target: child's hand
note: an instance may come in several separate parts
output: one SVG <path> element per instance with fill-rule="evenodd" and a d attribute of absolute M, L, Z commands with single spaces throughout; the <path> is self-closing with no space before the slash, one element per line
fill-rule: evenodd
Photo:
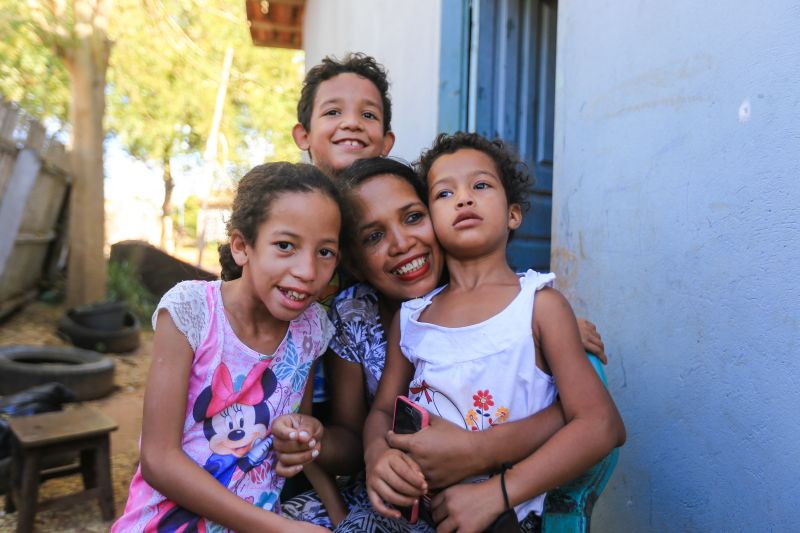
<path fill-rule="evenodd" d="M 381 456 L 374 465 L 367 465 L 367 493 L 374 508 L 382 515 L 397 519 L 401 518 L 400 511 L 387 506 L 384 501 L 398 507 L 410 506 L 423 495 L 427 492 L 427 483 L 418 465 L 405 453 L 392 449 L 387 449 Z"/>
<path fill-rule="evenodd" d="M 446 420 L 431 414 L 428 426 L 413 434 L 397 434 L 391 431 L 387 435 L 387 442 L 390 447 L 405 452 L 419 465 L 431 489 L 444 488 L 459 482 L 468 477 L 484 472 L 484 466 L 479 463 L 480 455 L 475 453 L 477 446 L 474 442 L 475 434 L 465 430 Z"/>
<path fill-rule="evenodd" d="M 437 525 L 437 531 L 458 531 L 459 533 L 480 532 L 485 531 L 504 510 L 504 502 L 499 482 L 496 478 L 479 483 L 457 484 L 435 495 L 431 501 L 432 518 Z"/>
<path fill-rule="evenodd" d="M 581 340 L 584 350 L 596 355 L 603 364 L 607 364 L 608 360 L 604 350 L 604 345 L 600 334 L 593 323 L 583 318 L 577 318 L 577 321 Z"/>
<path fill-rule="evenodd" d="M 295 413 L 281 416 L 274 421 L 272 427 L 273 444 L 278 460 L 275 469 L 279 476 L 292 477 L 301 471 L 304 465 L 314 460 L 320 453 L 322 436 L 324 431 L 322 424 L 312 416 Z"/>

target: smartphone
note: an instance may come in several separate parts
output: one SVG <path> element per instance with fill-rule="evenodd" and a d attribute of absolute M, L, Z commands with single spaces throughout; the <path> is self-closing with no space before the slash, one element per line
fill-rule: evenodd
<path fill-rule="evenodd" d="M 400 395 L 396 398 L 393 425 L 393 432 L 400 434 L 409 434 L 417 432 L 428 425 L 429 417 L 428 412 L 405 396 Z M 401 514 L 409 523 L 416 523 L 419 517 L 419 500 L 410 507 L 397 507 Z"/>

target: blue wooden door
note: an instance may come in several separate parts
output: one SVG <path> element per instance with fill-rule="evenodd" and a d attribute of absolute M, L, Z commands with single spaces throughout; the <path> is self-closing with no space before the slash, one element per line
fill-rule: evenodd
<path fill-rule="evenodd" d="M 440 107 L 440 129 L 447 131 L 462 129 L 478 132 L 490 138 L 500 137 L 515 147 L 534 175 L 536 185 L 531 200 L 531 207 L 509 248 L 509 263 L 517 270 L 532 268 L 542 271 L 549 271 L 552 204 L 556 26 L 557 0 L 480 0 L 464 1 L 450 0 L 443 2 L 443 10 Z"/>

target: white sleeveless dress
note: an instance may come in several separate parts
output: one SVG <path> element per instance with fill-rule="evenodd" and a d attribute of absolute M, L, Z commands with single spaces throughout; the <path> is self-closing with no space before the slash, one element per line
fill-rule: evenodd
<path fill-rule="evenodd" d="M 440 287 L 427 295 L 402 304 L 400 319 L 402 352 L 415 367 L 415 374 L 409 388 L 409 397 L 431 412 L 469 430 L 485 430 L 504 422 L 526 418 L 553 403 L 557 393 L 554 379 L 536 366 L 532 327 L 536 291 L 553 282 L 555 275 L 528 271 L 520 276 L 521 290 L 511 303 L 499 313 L 480 323 L 462 327 L 450 328 L 418 321 L 420 314 L 444 287 Z M 521 521 L 531 512 L 541 516 L 545 495 L 543 494 L 514 507 Z"/>

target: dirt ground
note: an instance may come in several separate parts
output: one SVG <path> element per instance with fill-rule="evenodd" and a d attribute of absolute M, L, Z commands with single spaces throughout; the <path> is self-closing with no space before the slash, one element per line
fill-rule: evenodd
<path fill-rule="evenodd" d="M 119 429 L 113 433 L 111 439 L 112 475 L 117 516 L 122 513 L 127 498 L 128 486 L 138 461 L 138 442 L 141 423 L 143 394 L 152 345 L 152 331 L 142 331 L 140 347 L 135 351 L 125 355 L 110 354 L 115 362 L 115 388 L 112 394 L 99 400 L 83 402 L 104 412 L 119 424 Z M 44 345 L 67 345 L 55 333 L 56 325 L 65 308 L 61 305 L 33 302 L 0 325 L 0 346 L 15 344 Z M 64 508 L 41 511 L 36 514 L 36 532 L 92 533 L 108 531 L 112 522 L 102 520 L 99 507 L 96 501 L 88 501 Z M 39 500 L 73 492 L 82 486 L 80 476 L 76 475 L 47 481 L 40 488 Z M 0 533 L 13 532 L 17 526 L 16 513 L 5 514 L 0 505 Z"/>

